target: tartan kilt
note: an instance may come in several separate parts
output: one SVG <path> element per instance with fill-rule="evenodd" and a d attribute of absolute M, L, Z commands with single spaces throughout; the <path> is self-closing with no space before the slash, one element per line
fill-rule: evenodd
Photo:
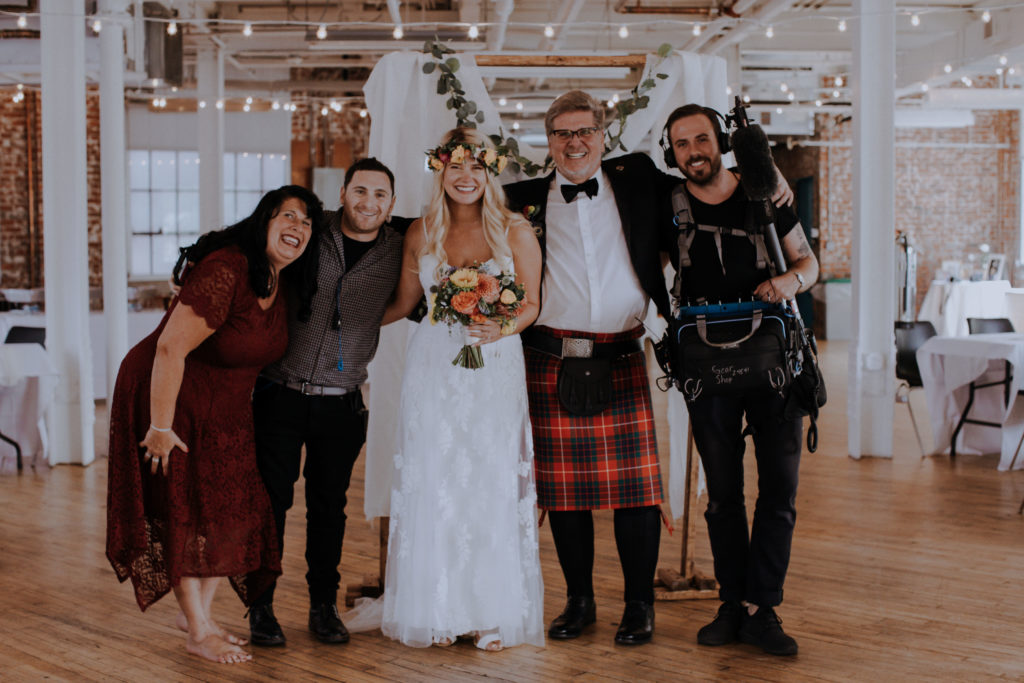
<path fill-rule="evenodd" d="M 634 353 L 612 363 L 613 394 L 611 404 L 601 413 L 586 417 L 569 414 L 559 402 L 556 384 L 562 359 L 525 346 L 526 375 L 535 453 L 535 474 L 539 509 L 559 511 L 627 508 L 660 505 L 663 498 L 650 389 L 644 353 Z M 551 336 L 594 339 L 596 344 L 641 338 L 643 327 L 622 333 L 604 334 L 544 329 Z"/>

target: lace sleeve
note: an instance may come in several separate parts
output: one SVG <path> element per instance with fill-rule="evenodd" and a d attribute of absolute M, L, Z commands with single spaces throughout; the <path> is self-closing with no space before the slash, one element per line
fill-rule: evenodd
<path fill-rule="evenodd" d="M 246 262 L 242 254 L 221 249 L 210 254 L 197 264 L 189 269 L 179 295 L 181 303 L 193 309 L 196 314 L 203 318 L 210 328 L 216 330 L 225 322 L 231 309 L 238 282 L 245 280 Z"/>

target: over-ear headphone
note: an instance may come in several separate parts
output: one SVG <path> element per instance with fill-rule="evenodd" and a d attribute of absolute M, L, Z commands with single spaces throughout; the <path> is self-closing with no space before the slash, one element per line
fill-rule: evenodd
<path fill-rule="evenodd" d="M 729 135 L 724 129 L 725 119 L 722 114 L 712 108 L 694 104 L 688 104 L 674 110 L 669 116 L 663 129 L 660 144 L 663 151 L 665 164 L 669 168 L 677 168 L 678 166 L 669 138 L 669 130 L 672 124 L 682 118 L 695 115 L 703 115 L 711 121 L 717 140 L 720 153 L 724 155 L 731 150 Z"/>

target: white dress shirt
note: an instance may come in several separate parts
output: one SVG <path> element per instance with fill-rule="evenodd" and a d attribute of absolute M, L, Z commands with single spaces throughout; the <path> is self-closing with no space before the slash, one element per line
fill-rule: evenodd
<path fill-rule="evenodd" d="M 582 192 L 570 203 L 566 203 L 560 189 L 561 184 L 572 184 L 557 171 L 548 193 L 545 234 L 546 250 L 542 289 L 542 307 L 536 323 L 558 329 L 602 333 L 616 333 L 635 328 L 645 316 L 648 299 L 632 266 L 612 188 L 603 171 L 597 172 L 598 192 L 592 199 Z"/>

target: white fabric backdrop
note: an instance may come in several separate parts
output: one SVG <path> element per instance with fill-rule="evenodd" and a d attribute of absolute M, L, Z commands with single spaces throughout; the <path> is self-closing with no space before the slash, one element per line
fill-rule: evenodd
<path fill-rule="evenodd" d="M 432 185 L 432 175 L 425 165 L 425 150 L 437 145 L 443 133 L 455 126 L 455 113 L 444 106 L 446 97 L 436 94 L 437 73 L 423 74 L 422 65 L 434 59 L 422 53 L 398 52 L 386 55 L 377 63 L 364 89 L 371 120 L 369 155 L 378 158 L 394 172 L 396 181 L 396 215 L 420 216 Z M 383 328 L 377 354 L 369 369 L 369 399 L 370 419 L 367 439 L 364 511 L 368 519 L 389 514 L 396 415 L 410 322 L 404 321 Z M 665 169 L 658 141 L 667 115 L 676 107 L 693 101 L 724 111 L 727 106 L 725 59 L 705 55 L 677 52 L 660 62 L 656 70 L 669 78 L 658 79 L 647 107 L 630 116 L 622 142 L 628 149 L 637 151 L 644 138 L 651 133 L 647 150 L 660 168 Z M 673 518 L 682 515 L 687 415 L 679 392 L 669 392 L 670 456 L 669 501 Z M 467 96 L 484 112 L 485 120 L 478 128 L 485 134 L 510 133 L 511 125 L 503 125 L 471 55 L 458 55 L 460 66 L 456 74 Z M 520 153 L 540 164 L 548 151 L 520 144 Z M 665 324 L 651 312 L 647 321 L 654 335 L 659 336 Z M 506 171 L 503 183 L 521 179 Z M 657 55 L 648 55 L 648 64 L 659 61 Z"/>

